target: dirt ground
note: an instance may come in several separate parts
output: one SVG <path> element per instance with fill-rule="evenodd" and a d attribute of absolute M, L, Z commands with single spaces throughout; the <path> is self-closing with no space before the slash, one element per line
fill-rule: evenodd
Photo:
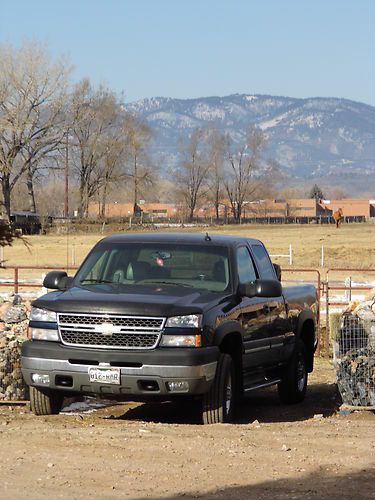
<path fill-rule="evenodd" d="M 171 499 L 179 497 L 213 499 L 318 499 L 375 498 L 375 414 L 371 412 L 339 413 L 340 398 L 337 394 L 332 366 L 328 360 L 318 359 L 309 383 L 308 396 L 303 404 L 288 407 L 280 405 L 274 387 L 253 395 L 240 404 L 235 424 L 204 426 L 198 424 L 194 407 L 174 404 L 120 404 L 91 412 L 67 413 L 52 417 L 35 417 L 24 407 L 0 406 L 0 499 L 89 498 L 156 498 Z"/>

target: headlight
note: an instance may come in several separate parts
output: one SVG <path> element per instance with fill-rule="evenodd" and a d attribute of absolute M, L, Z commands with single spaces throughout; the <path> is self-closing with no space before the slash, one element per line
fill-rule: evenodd
<path fill-rule="evenodd" d="M 168 318 L 165 326 L 167 327 L 182 328 L 199 328 L 201 325 L 201 315 L 187 315 L 185 316 L 177 316 Z"/>
<path fill-rule="evenodd" d="M 59 337 L 58 330 L 50 329 L 33 328 L 31 327 L 29 331 L 30 335 L 30 337 L 34 340 L 56 341 L 59 341 Z"/>
<path fill-rule="evenodd" d="M 163 335 L 160 345 L 163 347 L 201 347 L 201 335 Z"/>
<path fill-rule="evenodd" d="M 52 322 L 57 322 L 57 316 L 56 312 L 46 310 L 34 307 L 32 307 L 31 312 L 30 319 L 31 321 Z"/>

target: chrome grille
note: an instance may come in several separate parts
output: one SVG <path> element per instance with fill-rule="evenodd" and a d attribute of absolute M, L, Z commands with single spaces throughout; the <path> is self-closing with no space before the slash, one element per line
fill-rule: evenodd
<path fill-rule="evenodd" d="M 157 317 L 123 316 L 117 315 L 95 314 L 85 314 L 63 313 L 58 315 L 58 325 L 61 338 L 64 344 L 74 346 L 81 346 L 105 348 L 130 349 L 152 349 L 158 344 L 165 322 L 165 318 Z"/>

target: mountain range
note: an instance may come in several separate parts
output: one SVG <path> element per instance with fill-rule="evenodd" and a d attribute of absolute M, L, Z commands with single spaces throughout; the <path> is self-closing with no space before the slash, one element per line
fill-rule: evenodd
<path fill-rule="evenodd" d="M 180 139 L 187 139 L 195 127 L 214 126 L 224 133 L 229 133 L 234 142 L 242 143 L 249 125 L 259 126 L 265 133 L 267 140 L 267 157 L 278 161 L 289 185 L 314 183 L 316 182 L 343 187 L 352 195 L 375 192 L 375 107 L 362 103 L 340 98 L 329 97 L 297 98 L 263 95 L 235 94 L 223 97 L 209 97 L 190 99 L 179 99 L 162 97 L 148 98 L 130 103 L 125 107 L 130 111 L 136 113 L 147 122 L 153 132 L 152 154 L 164 169 L 173 169 L 178 161 Z"/>

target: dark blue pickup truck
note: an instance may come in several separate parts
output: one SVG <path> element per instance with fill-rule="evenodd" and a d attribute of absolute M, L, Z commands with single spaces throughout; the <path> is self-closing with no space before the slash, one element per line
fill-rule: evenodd
<path fill-rule="evenodd" d="M 267 251 L 259 240 L 233 236 L 170 233 L 115 235 L 101 240 L 91 251 L 73 278 L 62 272 L 51 272 L 45 278 L 44 287 L 55 290 L 37 299 L 33 304 L 30 322 L 30 340 L 24 343 L 22 353 L 22 371 L 30 390 L 31 407 L 36 415 L 57 414 L 61 409 L 64 396 L 79 395 L 92 395 L 123 400 L 171 399 L 193 397 L 200 400 L 203 423 L 231 422 L 237 398 L 249 391 L 276 384 L 282 403 L 295 403 L 304 400 L 308 374 L 312 369 L 316 340 L 318 302 L 313 284 L 282 288 L 279 266 L 272 264 Z"/>

